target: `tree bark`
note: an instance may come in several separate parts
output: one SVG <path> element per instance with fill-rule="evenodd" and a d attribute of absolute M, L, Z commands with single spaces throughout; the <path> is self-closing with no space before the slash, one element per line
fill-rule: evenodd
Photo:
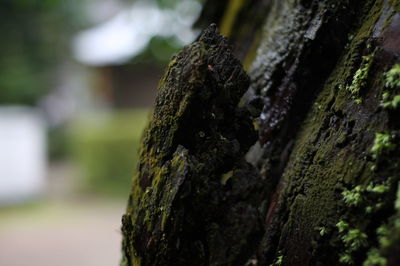
<path fill-rule="evenodd" d="M 123 218 L 123 265 L 390 265 L 400 265 L 400 147 L 400 0 L 335 0 L 266 0 L 248 1 L 232 0 L 225 3 L 224 13 L 204 12 L 198 24 L 202 25 L 212 19 L 221 18 L 222 34 L 228 34 L 235 47 L 233 53 L 244 62 L 245 69 L 249 71 L 250 81 L 231 52 L 224 38 L 220 37 L 213 26 L 204 32 L 197 42 L 186 48 L 174 58 L 160 84 L 154 115 L 144 138 L 138 175 L 134 180 L 126 214 Z M 254 138 L 250 118 L 258 132 L 258 139 Z M 211 8 L 214 1 L 209 0 L 204 7 Z M 238 101 L 247 88 L 239 106 Z"/>

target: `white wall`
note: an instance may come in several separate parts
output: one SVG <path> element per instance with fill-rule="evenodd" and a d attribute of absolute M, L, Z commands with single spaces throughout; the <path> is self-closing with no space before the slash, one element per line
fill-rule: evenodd
<path fill-rule="evenodd" d="M 35 109 L 19 107 L 0 107 L 0 204 L 4 205 L 26 200 L 39 195 L 44 189 L 46 178 L 46 167 L 47 163 L 46 152 L 46 129 L 44 121 Z"/>

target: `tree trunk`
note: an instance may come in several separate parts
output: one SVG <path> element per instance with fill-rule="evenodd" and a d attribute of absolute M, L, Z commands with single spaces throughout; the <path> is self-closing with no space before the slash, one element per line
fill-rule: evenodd
<path fill-rule="evenodd" d="M 250 1 L 232 0 L 217 4 L 219 12 L 204 11 L 197 25 L 206 25 L 211 19 L 220 18 L 221 33 L 229 36 L 235 47 L 233 53 L 244 62 L 244 68 L 249 71 L 250 82 L 225 40 L 211 25 L 195 43 L 187 47 L 172 60 L 160 84 L 154 114 L 144 138 L 138 175 L 134 179 L 127 211 L 122 220 L 124 265 L 390 265 L 400 265 L 400 101 L 400 0 L 334 0 L 264 0 Z M 208 0 L 204 6 L 211 10 L 217 1 Z M 250 118 L 258 133 L 258 141 L 254 136 Z M 238 107 L 237 103 L 248 87 Z"/>

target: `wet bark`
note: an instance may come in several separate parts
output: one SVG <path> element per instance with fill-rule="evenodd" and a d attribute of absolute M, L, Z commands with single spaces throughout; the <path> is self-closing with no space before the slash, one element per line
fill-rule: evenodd
<path fill-rule="evenodd" d="M 125 238 L 123 244 L 126 265 L 220 265 L 224 264 L 235 265 L 244 264 L 259 240 L 262 233 L 257 204 L 262 198 L 260 177 L 253 167 L 244 160 L 245 153 L 256 140 L 256 135 L 248 112 L 238 106 L 238 102 L 249 85 L 249 78 L 242 68 L 241 64 L 233 55 L 226 39 L 219 34 L 214 24 L 201 33 L 199 40 L 184 49 L 173 58 L 160 83 L 153 116 L 144 137 L 138 173 L 134 180 L 133 187 L 127 212 L 124 216 L 122 229 Z"/>
<path fill-rule="evenodd" d="M 223 35 L 227 33 L 235 48 L 231 50 L 225 40 L 210 27 L 196 43 L 186 48 L 172 60 L 160 85 L 155 111 L 144 140 L 138 176 L 134 178 L 131 196 L 123 223 L 124 265 L 390 265 L 400 265 L 400 170 L 400 1 L 386 0 L 369 1 L 288 0 L 232 1 L 225 2 L 219 12 L 204 12 L 200 24 L 219 17 Z M 242 61 L 249 74 L 249 79 L 233 54 Z M 251 119 L 259 138 L 253 138 Z M 214 1 L 208 1 L 205 7 L 209 9 Z"/>

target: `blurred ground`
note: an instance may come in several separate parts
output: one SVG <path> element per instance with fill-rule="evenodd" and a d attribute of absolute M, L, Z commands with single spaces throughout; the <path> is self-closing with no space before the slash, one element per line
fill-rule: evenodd
<path fill-rule="evenodd" d="M 125 200 L 112 199 L 114 200 L 83 196 L 75 193 L 75 180 L 67 177 L 75 176 L 73 167 L 66 163 L 51 166 L 48 193 L 44 198 L 28 205 L 16 206 L 0 209 L 0 265 L 5 266 L 75 266 L 107 266 L 118 265 L 120 257 L 120 218 L 126 205 Z"/>

